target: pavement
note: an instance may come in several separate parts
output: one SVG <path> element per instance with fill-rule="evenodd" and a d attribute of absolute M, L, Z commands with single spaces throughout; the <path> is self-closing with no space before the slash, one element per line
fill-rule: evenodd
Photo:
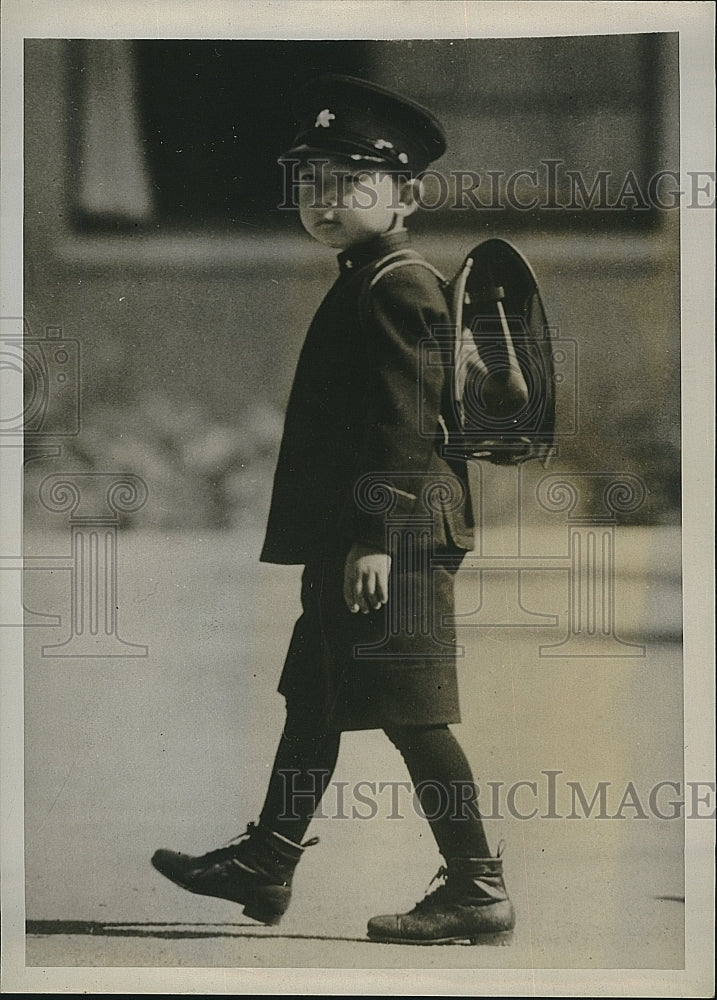
<path fill-rule="evenodd" d="M 616 533 L 616 634 L 626 645 L 605 655 L 560 658 L 541 648 L 560 642 L 567 635 L 567 569 L 535 568 L 521 577 L 520 601 L 531 622 L 511 628 L 494 622 L 485 609 L 510 604 L 511 574 L 485 573 L 482 605 L 477 571 L 460 572 L 457 591 L 465 652 L 459 667 L 463 723 L 455 728 L 473 766 L 491 844 L 505 840 L 506 880 L 518 917 L 511 945 L 423 947 L 373 944 L 364 938 L 367 917 L 408 908 L 422 896 L 441 862 L 425 822 L 414 809 L 401 759 L 380 731 L 344 734 L 337 774 L 310 832 L 321 837 L 297 869 L 292 906 L 280 926 L 269 928 L 249 920 L 230 902 L 190 895 L 161 878 L 150 866 L 150 855 L 161 845 L 198 854 L 228 841 L 257 816 L 282 719 L 282 700 L 274 691 L 298 606 L 299 569 L 258 564 L 259 532 L 250 529 L 219 533 L 121 532 L 118 553 L 119 634 L 127 641 L 149 645 L 147 658 L 61 659 L 41 655 L 41 647 L 67 634 L 69 572 L 27 573 L 25 606 L 62 617 L 57 628 L 26 628 L 25 695 L 26 965 L 33 968 L 142 969 L 438 970 L 447 975 L 473 969 L 469 991 L 498 990 L 488 970 L 519 970 L 529 994 L 542 970 L 679 970 L 685 965 L 684 823 L 667 818 L 670 787 L 649 799 L 659 781 L 683 782 L 680 532 L 670 528 L 622 528 Z M 68 551 L 67 536 L 30 536 L 25 547 L 32 554 Z M 566 532 L 555 529 L 535 541 L 545 554 L 566 552 Z M 586 817 L 574 786 L 589 799 L 604 781 L 605 806 Z M 495 529 L 484 534 L 484 552 L 500 552 L 501 539 Z M 386 791 L 399 795 L 397 820 Z M 396 783 L 373 790 L 359 781 Z M 336 800 L 343 781 L 343 809 Z"/>

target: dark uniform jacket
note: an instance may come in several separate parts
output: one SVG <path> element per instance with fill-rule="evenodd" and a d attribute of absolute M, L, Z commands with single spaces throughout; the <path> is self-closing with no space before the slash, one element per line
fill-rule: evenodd
<path fill-rule="evenodd" d="M 339 255 L 340 275 L 314 317 L 301 353 L 287 411 L 262 559 L 269 562 L 305 564 L 302 586 L 303 613 L 295 627 L 279 687 L 290 711 L 336 730 L 446 723 L 460 721 L 456 673 L 456 632 L 452 621 L 454 575 L 464 551 L 473 547 L 473 519 L 465 464 L 450 465 L 440 454 L 442 413 L 447 373 L 432 331 L 450 320 L 438 278 L 421 264 L 404 265 L 386 273 L 369 289 L 378 260 L 409 245 L 404 230 Z M 366 615 L 350 613 L 343 602 L 343 566 L 348 549 L 357 541 L 392 553 L 388 606 Z M 410 540 L 395 552 L 386 533 L 388 523 L 403 525 L 399 537 Z M 412 531 L 411 524 L 423 524 L 423 530 Z"/>
<path fill-rule="evenodd" d="M 274 563 L 310 563 L 322 553 L 347 550 L 354 541 L 385 548 L 385 504 L 372 505 L 364 489 L 357 498 L 356 486 L 370 474 L 393 491 L 392 516 L 424 513 L 426 493 L 435 485 L 459 479 L 465 493 L 459 504 L 447 503 L 441 515 L 434 517 L 434 544 L 464 550 L 473 548 L 473 520 L 464 463 L 451 466 L 438 454 L 443 437 L 439 417 L 445 401 L 445 369 L 436 361 L 439 352 L 427 350 L 434 326 L 449 324 L 449 312 L 437 277 L 421 265 L 403 266 L 388 272 L 368 291 L 377 260 L 408 245 L 408 233 L 401 230 L 339 255 L 340 275 L 317 311 L 301 353 L 287 410 L 262 559 Z"/>

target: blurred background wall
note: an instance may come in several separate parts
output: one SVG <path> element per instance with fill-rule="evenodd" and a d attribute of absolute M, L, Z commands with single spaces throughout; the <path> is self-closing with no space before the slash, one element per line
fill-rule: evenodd
<path fill-rule="evenodd" d="M 620 35 L 589 37 L 381 42 L 30 40 L 25 45 L 25 314 L 32 336 L 40 339 L 49 325 L 80 344 L 81 431 L 63 439 L 63 457 L 27 464 L 26 514 L 30 523 L 40 515 L 36 486 L 48 472 L 72 470 L 133 471 L 147 479 L 151 499 L 134 522 L 159 527 L 216 527 L 264 521 L 287 395 L 306 327 L 335 274 L 335 256 L 302 234 L 296 211 L 281 210 L 282 174 L 275 157 L 292 135 L 290 96 L 303 81 L 320 72 L 337 71 L 368 77 L 412 95 L 432 108 L 445 124 L 450 144 L 440 170 L 473 170 L 488 183 L 489 172 L 537 171 L 537 209 L 448 207 L 413 217 L 417 245 L 448 274 L 475 243 L 491 235 L 511 239 L 527 254 L 537 273 L 551 322 L 578 348 L 577 388 L 559 396 L 559 450 L 553 469 L 632 472 L 645 480 L 648 498 L 632 520 L 675 524 L 680 518 L 680 425 L 679 220 L 677 209 L 660 209 L 643 197 L 657 170 L 679 171 L 677 43 L 676 35 Z M 620 198 L 621 207 L 569 207 L 568 171 L 580 171 L 589 188 L 601 170 L 609 172 L 609 202 L 615 203 L 631 171 L 637 196 Z M 544 163 L 559 160 L 552 179 Z"/>

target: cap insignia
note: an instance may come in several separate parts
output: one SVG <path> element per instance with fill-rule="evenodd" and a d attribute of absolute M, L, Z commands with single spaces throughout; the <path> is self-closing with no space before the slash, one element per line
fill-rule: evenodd
<path fill-rule="evenodd" d="M 317 128 L 321 127 L 326 128 L 330 127 L 330 122 L 335 119 L 336 116 L 327 108 L 320 111 L 316 119 L 314 127 Z"/>
<path fill-rule="evenodd" d="M 376 139 L 373 144 L 376 149 L 385 149 L 383 148 L 394 149 L 393 143 L 387 140 L 383 139 Z"/>

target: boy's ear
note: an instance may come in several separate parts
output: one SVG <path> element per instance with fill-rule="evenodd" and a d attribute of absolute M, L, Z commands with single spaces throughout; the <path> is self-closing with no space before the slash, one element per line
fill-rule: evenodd
<path fill-rule="evenodd" d="M 399 203 L 398 214 L 405 217 L 413 213 L 419 207 L 419 203 L 422 193 L 422 180 L 415 178 L 400 181 L 399 188 Z"/>

